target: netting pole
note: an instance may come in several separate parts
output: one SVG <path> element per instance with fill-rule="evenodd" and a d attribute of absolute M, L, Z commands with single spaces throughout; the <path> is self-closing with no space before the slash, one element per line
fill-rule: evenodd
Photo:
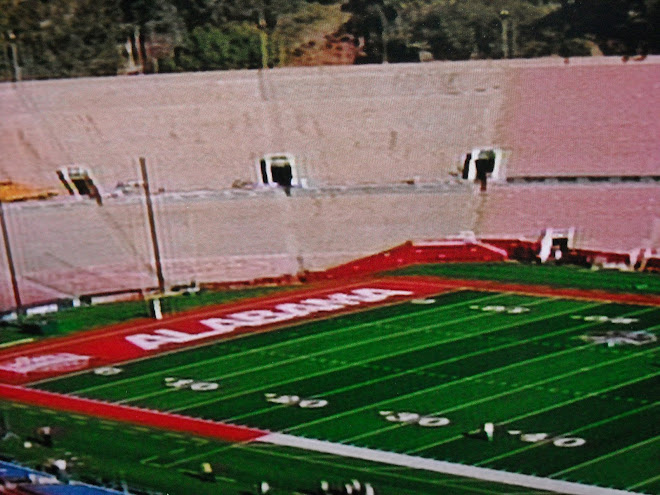
<path fill-rule="evenodd" d="M 156 272 L 158 283 L 158 289 L 160 294 L 164 293 L 165 284 L 163 275 L 158 242 L 150 192 L 146 165 L 146 161 L 144 157 L 139 158 L 143 182 L 143 186 L 145 193 L 148 219 L 150 228 L 151 237 L 154 253 Z"/>
<path fill-rule="evenodd" d="M 19 315 L 21 313 L 22 305 L 15 268 L 10 243 L 8 231 L 5 218 L 3 202 L 0 199 L 0 224 L 2 232 L 6 256 L 10 273 L 11 281 L 16 306 L 16 310 Z"/>

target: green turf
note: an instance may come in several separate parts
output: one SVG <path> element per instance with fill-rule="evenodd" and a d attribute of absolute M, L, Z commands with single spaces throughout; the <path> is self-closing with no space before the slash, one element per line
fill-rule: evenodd
<path fill-rule="evenodd" d="M 656 333 L 660 327 L 660 308 L 468 291 L 436 295 L 434 304 L 418 305 L 408 302 L 347 315 L 295 325 L 278 331 L 252 335 L 126 365 L 121 375 L 100 376 L 90 372 L 38 384 L 40 388 L 232 422 L 314 438 L 453 461 L 622 488 L 656 486 L 657 463 L 647 462 L 620 476 L 600 476 L 601 467 L 616 460 L 629 465 L 638 454 L 648 455 L 649 441 L 658 435 L 658 380 L 657 345 L 609 347 L 584 341 L 582 335 L 607 330 L 647 330 Z M 449 425 L 435 428 L 386 420 L 381 411 L 410 412 L 449 419 Z M 264 400 L 267 393 L 328 401 L 327 407 L 311 408 L 277 405 Z M 178 390 L 165 386 L 165 378 L 186 378 L 220 384 L 214 391 Z M 638 319 L 625 324 L 582 320 L 588 315 L 625 316 Z M 479 430 L 486 420 L 498 424 L 497 441 L 487 442 Z M 582 438 L 586 445 L 570 448 L 552 444 L 560 438 Z M 548 440 L 536 443 L 524 442 L 523 433 L 548 433 Z M 527 312 L 509 313 L 500 309 L 528 308 Z M 522 430 L 520 435 L 509 434 L 508 430 Z"/>
<path fill-rule="evenodd" d="M 575 266 L 565 265 L 558 266 L 554 265 L 524 264 L 516 262 L 501 262 L 497 263 L 444 263 L 416 265 L 389 272 L 390 275 L 426 275 L 475 280 L 493 280 L 493 281 L 543 285 L 584 289 L 604 290 L 614 292 L 649 294 L 660 294 L 660 276 L 655 273 L 623 272 L 616 270 L 593 270 Z"/>
<path fill-rule="evenodd" d="M 60 336 L 80 331 L 138 319 L 150 317 L 149 303 L 144 301 L 128 301 L 65 309 L 57 312 L 44 315 L 25 317 L 21 319 L 22 325 L 14 323 L 5 323 L 4 327 L 0 333 L 0 343 L 24 340 L 28 338 L 39 339 Z M 265 295 L 277 291 L 291 289 L 288 287 L 260 287 L 247 289 L 219 291 L 203 291 L 186 295 L 173 296 L 162 299 L 162 314 L 172 314 L 199 307 L 224 303 L 241 299 Z"/>
<path fill-rule="evenodd" d="M 263 445 L 238 445 L 158 430 L 16 404 L 0 402 L 1 411 L 13 434 L 0 441 L 0 454 L 4 459 L 17 460 L 31 467 L 40 468 L 53 459 L 68 460 L 70 478 L 121 490 L 124 482 L 134 494 L 138 490 L 171 495 L 236 495 L 255 492 L 256 484 L 266 479 L 273 488 L 273 495 L 290 495 L 315 490 L 323 478 L 336 486 L 354 479 L 372 483 L 382 495 L 437 495 L 528 494 L 527 489 L 470 480 L 444 475 L 429 478 L 419 471 L 386 467 L 365 461 L 349 460 L 329 455 L 314 455 L 294 449 Z M 34 440 L 34 431 L 45 424 L 53 428 L 53 447 L 44 447 Z M 213 466 L 216 477 L 214 482 L 200 480 L 202 462 L 208 462 Z M 30 448 L 23 447 L 26 440 L 33 444 Z"/>

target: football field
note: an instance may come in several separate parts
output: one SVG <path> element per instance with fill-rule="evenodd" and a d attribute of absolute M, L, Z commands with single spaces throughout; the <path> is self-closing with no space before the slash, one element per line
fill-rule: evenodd
<path fill-rule="evenodd" d="M 424 471 L 427 481 L 449 472 L 483 480 L 495 472 L 504 482 L 540 490 L 561 486 L 542 483 L 565 480 L 576 486 L 580 484 L 644 493 L 660 493 L 658 397 L 660 393 L 657 333 L 660 326 L 660 307 L 495 292 L 456 290 L 288 325 L 273 331 L 243 334 L 238 337 L 31 383 L 31 388 L 248 427 L 264 432 L 264 436 L 245 448 L 258 450 L 272 444 L 317 456 L 332 455 L 345 456 L 349 465 L 367 464 L 369 469 L 400 469 L 401 477 Z M 206 453 L 203 446 L 156 453 L 144 462 L 156 466 L 186 466 L 212 455 L 212 444 Z"/>

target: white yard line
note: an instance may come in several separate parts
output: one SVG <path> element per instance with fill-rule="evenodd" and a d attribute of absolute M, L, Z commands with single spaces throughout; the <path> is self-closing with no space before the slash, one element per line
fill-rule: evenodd
<path fill-rule="evenodd" d="M 642 481 L 633 485 L 629 486 L 628 489 L 634 489 L 650 484 L 659 480 L 660 480 L 660 474 L 656 476 Z"/>
<path fill-rule="evenodd" d="M 342 444 L 298 437 L 286 434 L 272 433 L 259 438 L 255 441 L 281 446 L 297 448 L 309 451 L 327 453 L 351 458 L 428 471 L 465 477 L 509 485 L 521 486 L 538 490 L 543 490 L 570 495 L 629 495 L 633 492 L 545 478 L 447 462 L 442 461 Z"/>
<path fill-rule="evenodd" d="M 307 422 L 285 429 L 290 432 L 316 424 L 330 421 L 362 411 L 376 408 L 391 402 L 413 397 L 430 392 L 435 392 L 441 389 L 470 381 L 511 368 L 548 358 L 553 358 L 557 355 L 579 351 L 592 346 L 582 346 L 560 351 L 550 354 L 545 354 L 539 357 L 513 363 L 509 365 L 454 380 L 406 394 L 393 397 L 357 408 Z M 556 375 L 550 378 L 495 395 L 479 399 L 475 402 L 467 403 L 435 413 L 445 413 L 466 407 L 473 404 L 490 400 L 544 383 L 553 381 L 565 375 Z M 352 437 L 344 440 L 350 441 L 387 430 L 403 427 L 399 422 L 356 437 Z M 324 397 L 328 396 L 346 389 L 355 388 L 352 384 L 351 386 L 324 393 Z M 562 330 L 554 333 L 563 333 L 575 331 L 577 327 L 566 330 Z M 241 419 L 244 416 L 235 416 L 230 420 Z M 619 360 L 605 362 L 606 365 Z M 573 371 L 567 374 L 569 375 L 577 373 Z M 591 366 L 596 368 L 602 364 Z"/>
<path fill-rule="evenodd" d="M 121 379 L 72 391 L 75 394 L 81 394 L 121 384 L 127 384 L 165 374 L 197 367 L 202 367 L 208 364 L 217 363 L 228 360 L 239 358 L 249 354 L 256 354 L 283 347 L 299 345 L 303 342 L 349 332 L 353 332 L 359 329 L 408 318 L 412 318 L 429 313 L 442 312 L 455 307 L 496 299 L 506 294 L 495 294 L 462 301 L 444 306 L 437 306 L 433 308 L 412 312 L 374 321 L 370 321 L 354 325 L 343 326 L 336 329 L 319 333 L 315 333 L 264 346 L 249 349 L 234 353 L 163 369 L 133 377 Z M 132 362 L 161 358 L 164 354 L 140 359 Z M 171 352 L 191 351 L 195 348 L 183 348 Z M 296 325 L 309 323 L 313 320 L 300 320 Z M 470 316 L 474 318 L 489 316 L 486 314 Z M 218 341 L 206 344 L 203 346 L 218 345 Z M 249 368 L 244 372 L 250 372 L 253 368 Z M 89 373 L 88 369 L 82 373 Z M 331 319 L 337 315 L 326 318 Z M 345 316 L 356 313 L 349 313 Z"/>
<path fill-rule="evenodd" d="M 602 461 L 622 454 L 657 441 L 660 440 L 660 436 L 655 436 L 655 437 L 636 443 L 607 454 L 598 457 L 582 463 L 552 474 L 551 476 L 554 477 L 560 476 L 568 472 L 574 471 L 582 468 Z"/>
<path fill-rule="evenodd" d="M 428 345 L 437 345 L 449 342 L 452 342 L 485 334 L 507 329 L 512 327 L 562 315 L 575 310 L 575 308 L 544 315 L 513 324 L 505 325 L 498 327 L 492 327 L 486 330 L 465 334 Z M 353 367 L 362 363 L 385 358 L 400 354 L 404 354 L 411 351 L 411 348 L 405 350 L 390 354 L 367 359 L 362 361 L 347 363 L 335 368 L 329 368 L 306 375 L 300 375 L 291 379 L 269 384 L 270 387 L 280 386 L 289 383 L 294 383 L 302 379 L 312 378 L 326 374 L 330 372 Z M 199 403 L 187 404 L 181 407 L 168 410 L 168 412 L 184 413 L 186 410 L 233 398 L 263 390 L 265 384 L 261 383 L 259 387 L 248 390 L 243 390 L 228 396 L 218 397 Z M 394 376 L 409 374 L 419 369 L 386 375 L 379 379 L 371 380 L 366 383 L 374 383 L 390 379 Z M 336 389 L 325 393 L 325 395 L 329 395 L 361 386 L 365 383 L 360 382 L 341 389 Z M 475 318 L 472 316 L 430 326 L 436 328 Z M 242 415 L 230 417 L 227 421 L 233 421 L 246 418 L 254 415 L 262 411 L 258 411 Z M 428 327 L 417 327 L 402 333 L 403 334 L 416 332 Z M 346 347 L 352 347 L 365 344 L 365 341 L 351 343 Z M 317 354 L 322 354 L 336 352 L 338 348 L 321 351 Z M 210 381 L 226 377 L 224 375 L 205 378 Z M 357 410 L 352 410 L 337 414 L 339 415 L 351 414 Z M 134 398 L 128 398 L 121 403 L 137 400 Z M 540 301 L 537 303 L 532 303 L 527 305 L 540 304 L 546 301 Z M 334 419 L 334 415 L 322 420 Z M 594 303 L 586 306 L 581 309 L 598 304 Z M 416 395 L 424 391 L 417 391 L 412 395 Z M 308 426 L 308 422 L 298 426 Z M 570 330 L 571 332 L 580 327 L 575 327 Z M 442 362 L 436 362 L 433 366 L 440 364 Z M 303 357 L 313 356 L 316 354 L 311 354 Z M 159 395 L 163 394 L 163 391 L 156 393 Z M 391 398 L 383 402 L 389 402 Z M 453 382 L 442 386 L 453 384 Z M 272 410 L 272 406 L 267 409 Z M 291 429 L 291 430 L 299 428 L 297 427 Z M 152 392 L 151 395 L 157 394 Z M 438 387 L 433 387 L 434 390 Z"/>
<path fill-rule="evenodd" d="M 259 367 L 255 367 L 234 373 L 203 377 L 204 380 L 210 381 L 232 377 L 268 368 L 272 368 L 286 363 L 306 360 L 312 357 L 335 353 L 339 350 L 362 346 L 371 342 L 381 342 L 385 339 L 415 334 L 433 328 L 435 329 L 482 317 L 483 315 L 467 316 L 438 324 L 429 325 L 422 327 L 413 327 L 401 332 L 394 333 L 365 340 L 355 341 L 340 347 L 339 346 L 309 354 L 304 354 L 297 357 L 275 362 Z M 485 330 L 462 334 L 440 341 L 432 342 L 383 355 L 374 356 L 363 360 L 347 362 L 333 368 L 328 368 L 305 375 L 299 375 L 287 380 L 269 384 L 268 386 L 273 387 L 298 381 L 361 365 L 365 363 L 408 353 L 415 350 L 470 338 L 511 328 L 516 325 L 505 325 L 497 327 L 491 327 Z M 233 394 L 206 400 L 201 403 L 192 403 L 168 410 L 168 412 L 180 412 L 190 409 L 233 398 L 263 390 L 265 384 L 261 383 L 257 388 L 239 391 Z M 143 396 L 130 397 L 118 403 L 129 403 L 147 397 L 160 396 L 173 392 L 172 389 L 151 392 Z M 548 314 L 516 324 L 523 324 L 561 315 L 574 310 L 575 308 L 556 313 Z M 398 373 L 402 375 L 412 373 L 417 369 Z M 388 375 L 376 381 L 386 380 L 392 377 Z M 548 301 L 539 301 L 528 305 L 541 304 Z M 437 362 L 427 367 L 437 366 L 441 362 Z"/>

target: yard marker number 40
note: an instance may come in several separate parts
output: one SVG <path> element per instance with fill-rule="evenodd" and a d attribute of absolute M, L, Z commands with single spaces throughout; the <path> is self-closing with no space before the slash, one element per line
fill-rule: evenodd
<path fill-rule="evenodd" d="M 302 408 L 320 408 L 328 405 L 328 401 L 323 399 L 302 399 L 296 395 L 280 395 L 273 393 L 266 393 L 265 397 L 268 402 L 284 405 L 295 406 Z"/>
<path fill-rule="evenodd" d="M 384 417 L 387 421 L 410 424 L 415 424 L 424 427 L 440 427 L 450 425 L 450 420 L 444 417 L 428 416 L 423 416 L 417 413 L 405 412 L 380 411 L 380 415 Z"/>
<path fill-rule="evenodd" d="M 191 379 L 183 379 L 171 377 L 164 378 L 165 386 L 173 388 L 178 390 L 189 389 L 195 391 L 211 391 L 216 390 L 220 387 L 217 383 L 198 381 Z"/>
<path fill-rule="evenodd" d="M 557 447 L 568 448 L 579 447 L 585 445 L 587 440 L 577 437 L 562 437 L 550 438 L 550 435 L 546 433 L 523 433 L 518 430 L 509 430 L 508 433 L 515 436 L 520 435 L 520 440 L 524 442 L 534 443 L 552 440 L 552 444 Z"/>

